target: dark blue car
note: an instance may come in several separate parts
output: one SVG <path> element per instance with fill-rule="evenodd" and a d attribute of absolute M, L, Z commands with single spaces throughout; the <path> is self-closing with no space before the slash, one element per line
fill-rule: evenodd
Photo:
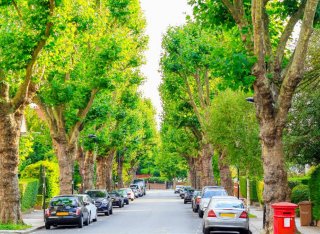
<path fill-rule="evenodd" d="M 85 193 L 91 197 L 95 202 L 95 204 L 97 208 L 97 212 L 99 213 L 103 213 L 108 216 L 112 214 L 113 213 L 112 206 L 112 201 L 111 197 L 106 190 L 87 190 Z"/>

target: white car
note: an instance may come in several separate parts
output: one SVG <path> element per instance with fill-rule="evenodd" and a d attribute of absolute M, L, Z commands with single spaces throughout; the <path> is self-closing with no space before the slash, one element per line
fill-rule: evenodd
<path fill-rule="evenodd" d="M 85 194 L 80 194 L 76 196 L 79 196 L 81 198 L 84 204 L 88 210 L 89 214 L 89 225 L 92 222 L 96 222 L 97 220 L 97 208 L 94 201 L 89 195 Z"/>
<path fill-rule="evenodd" d="M 201 200 L 199 205 L 198 214 L 200 218 L 202 218 L 205 211 L 206 210 L 210 200 L 213 196 L 228 196 L 228 195 L 226 191 L 223 187 L 217 187 L 219 186 L 212 188 L 206 188 L 202 194 Z"/>
<path fill-rule="evenodd" d="M 134 200 L 135 196 L 135 195 L 132 189 L 130 188 L 122 188 L 119 190 L 125 190 L 129 199 L 132 201 Z"/>

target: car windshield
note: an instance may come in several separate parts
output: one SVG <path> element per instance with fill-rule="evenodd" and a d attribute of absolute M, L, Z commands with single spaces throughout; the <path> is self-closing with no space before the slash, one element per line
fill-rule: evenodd
<path fill-rule="evenodd" d="M 235 208 L 244 209 L 244 206 L 242 202 L 236 201 L 219 201 L 214 203 L 213 208 L 217 208 L 221 209 L 228 208 Z"/>
<path fill-rule="evenodd" d="M 87 191 L 86 194 L 88 194 L 90 197 L 95 198 L 102 198 L 106 197 L 106 193 L 103 191 Z"/>
<path fill-rule="evenodd" d="M 210 198 L 214 196 L 227 196 L 227 193 L 223 190 L 209 190 L 205 191 L 205 192 L 202 197 L 205 198 Z"/>
<path fill-rule="evenodd" d="M 50 206 L 78 206 L 78 203 L 76 198 L 74 197 L 55 197 L 57 198 L 53 198 L 50 203 Z"/>
<path fill-rule="evenodd" d="M 115 191 L 113 191 L 108 194 L 112 195 L 119 195 L 119 193 Z"/>

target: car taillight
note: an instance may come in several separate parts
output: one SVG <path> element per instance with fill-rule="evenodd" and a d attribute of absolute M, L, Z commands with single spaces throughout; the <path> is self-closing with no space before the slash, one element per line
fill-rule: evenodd
<path fill-rule="evenodd" d="M 45 216 L 49 217 L 51 214 L 50 209 L 46 209 L 45 212 Z"/>
<path fill-rule="evenodd" d="M 213 210 L 209 210 L 208 215 L 208 217 L 216 217 L 216 215 L 214 211 Z"/>
<path fill-rule="evenodd" d="M 76 210 L 76 215 L 80 215 L 81 214 L 81 210 L 82 209 L 78 208 Z"/>
<path fill-rule="evenodd" d="M 239 218 L 248 218 L 248 215 L 246 211 L 243 211 L 240 216 Z"/>

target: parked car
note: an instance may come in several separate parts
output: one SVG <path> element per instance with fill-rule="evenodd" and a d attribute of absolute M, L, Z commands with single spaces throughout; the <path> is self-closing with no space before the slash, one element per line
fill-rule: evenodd
<path fill-rule="evenodd" d="M 185 195 L 186 192 L 188 192 L 186 191 L 192 187 L 190 186 L 184 186 L 180 191 L 180 198 L 183 199 L 184 199 Z"/>
<path fill-rule="evenodd" d="M 199 205 L 198 214 L 200 218 L 202 218 L 205 210 L 206 209 L 211 198 L 211 197 L 216 196 L 228 196 L 227 192 L 226 191 L 223 187 L 219 186 L 214 186 L 214 187 L 203 189 L 202 190 L 203 192 L 202 193 L 201 200 Z"/>
<path fill-rule="evenodd" d="M 117 207 L 122 208 L 124 205 L 124 198 L 121 194 L 116 191 L 112 191 L 111 193 L 110 191 L 110 195 L 112 199 L 112 206 L 119 206 Z"/>
<path fill-rule="evenodd" d="M 135 195 L 132 189 L 130 188 L 122 188 L 119 190 L 125 190 L 129 199 L 132 201 L 134 200 L 135 196 Z"/>
<path fill-rule="evenodd" d="M 194 212 L 198 212 L 199 206 L 201 199 L 201 191 L 199 190 L 195 190 L 192 197 L 191 202 L 191 207 L 193 211 Z"/>
<path fill-rule="evenodd" d="M 124 204 L 129 205 L 129 200 L 126 190 L 122 190 L 122 189 L 116 191 L 122 196 L 124 200 Z"/>
<path fill-rule="evenodd" d="M 53 197 L 49 203 L 49 207 L 45 211 L 45 228 L 49 230 L 52 225 L 56 226 L 59 225 L 69 225 L 73 224 L 81 228 L 85 225 L 89 225 L 89 214 L 88 210 L 85 205 L 82 201 L 78 196 L 70 195 L 62 195 L 60 196 Z"/>
<path fill-rule="evenodd" d="M 134 179 L 132 183 L 133 184 L 138 184 L 140 187 L 142 191 L 143 195 L 146 195 L 146 183 L 144 179 Z"/>
<path fill-rule="evenodd" d="M 94 201 L 91 197 L 86 194 L 80 194 L 76 196 L 79 196 L 81 198 L 85 206 L 88 210 L 89 214 L 89 223 L 98 221 L 97 220 L 97 208 Z"/>
<path fill-rule="evenodd" d="M 89 195 L 94 201 L 97 208 L 97 212 L 99 213 L 103 213 L 108 216 L 112 214 L 113 214 L 112 203 L 111 197 L 110 196 L 106 190 L 101 189 L 103 190 L 96 189 L 98 190 L 89 190 L 85 191 L 85 194 Z"/>
<path fill-rule="evenodd" d="M 208 207 L 204 213 L 203 220 L 203 233 L 208 234 L 212 231 L 235 232 L 245 233 L 249 233 L 249 219 L 248 214 L 244 206 L 243 202 L 235 197 L 213 197 L 210 201 Z"/>
<path fill-rule="evenodd" d="M 136 197 L 142 197 L 143 196 L 143 192 L 138 184 L 132 184 L 131 183 L 130 188 L 137 191 L 137 195 L 139 195 Z"/>
<path fill-rule="evenodd" d="M 180 193 L 180 190 L 184 187 L 181 185 L 176 185 L 174 192 L 176 195 L 176 193 Z"/>
<path fill-rule="evenodd" d="M 186 190 L 184 198 L 184 204 L 188 204 L 186 203 L 191 202 L 193 196 L 194 190 L 195 189 L 190 188 Z"/>

